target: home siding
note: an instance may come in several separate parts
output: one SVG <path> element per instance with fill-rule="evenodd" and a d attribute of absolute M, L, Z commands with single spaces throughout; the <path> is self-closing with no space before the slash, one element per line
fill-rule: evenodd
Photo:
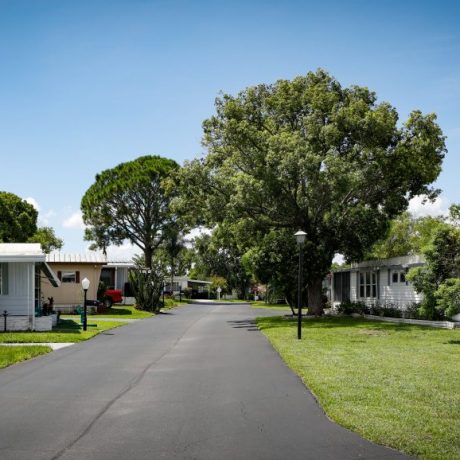
<path fill-rule="evenodd" d="M 381 276 L 380 301 L 381 304 L 393 304 L 399 306 L 406 306 L 415 303 L 420 303 L 423 298 L 422 294 L 417 293 L 409 282 L 403 283 L 392 283 L 392 270 L 382 270 Z"/>
<path fill-rule="evenodd" d="M 359 301 L 358 296 L 358 273 L 353 271 L 350 274 L 350 284 L 351 282 L 350 291 L 350 300 L 353 302 Z"/>
<path fill-rule="evenodd" d="M 8 293 L 0 296 L 0 314 L 6 310 L 10 315 L 25 315 L 34 314 L 34 304 L 35 264 L 32 262 L 24 263 L 26 262 L 17 263 L 11 262 L 7 264 L 8 266 Z"/>
<path fill-rule="evenodd" d="M 45 300 L 49 297 L 53 297 L 55 306 L 63 305 L 68 306 L 77 306 L 82 304 L 84 296 L 81 284 L 81 282 L 85 277 L 89 279 L 90 285 L 87 294 L 87 298 L 94 300 L 97 298 L 97 291 L 99 283 L 102 265 L 85 263 L 70 263 L 69 264 L 48 262 L 50 266 L 55 273 L 69 271 L 78 271 L 80 282 L 70 283 L 62 283 L 58 288 L 52 287 L 48 280 L 43 280 L 42 285 L 42 294 Z"/>

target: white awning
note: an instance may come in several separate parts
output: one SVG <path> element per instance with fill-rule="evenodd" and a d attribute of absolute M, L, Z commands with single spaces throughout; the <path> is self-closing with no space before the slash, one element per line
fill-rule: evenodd
<path fill-rule="evenodd" d="M 40 267 L 41 271 L 43 272 L 50 282 L 54 287 L 59 287 L 61 283 L 60 281 L 54 272 L 51 268 L 46 262 L 41 262 Z"/>

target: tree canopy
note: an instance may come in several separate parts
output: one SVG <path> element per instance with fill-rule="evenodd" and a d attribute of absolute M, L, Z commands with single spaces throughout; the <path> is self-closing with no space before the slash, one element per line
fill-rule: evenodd
<path fill-rule="evenodd" d="M 53 228 L 45 226 L 43 227 L 37 227 L 38 212 L 32 205 L 13 193 L 2 191 L 0 194 L 0 242 L 11 243 L 21 243 L 25 242 L 36 243 L 40 243 L 44 252 L 48 253 L 63 246 L 63 240 L 57 237 L 54 232 Z"/>
<path fill-rule="evenodd" d="M 421 307 L 421 313 L 426 317 L 434 319 L 441 319 L 446 312 L 449 316 L 460 312 L 460 283 L 453 280 L 460 277 L 460 229 L 451 225 L 444 224 L 435 230 L 430 244 L 424 249 L 423 253 L 426 262 L 424 266 L 411 269 L 408 274 L 408 278 L 413 284 L 417 291 L 423 293 L 423 301 Z M 456 300 L 449 306 L 449 302 Z"/>
<path fill-rule="evenodd" d="M 96 175 L 95 183 L 87 191 L 81 200 L 81 207 L 85 224 L 89 226 L 84 238 L 94 241 L 95 245 L 105 251 L 109 244 L 121 245 L 124 240 L 128 240 L 143 251 L 145 260 L 145 266 L 151 269 L 153 253 L 160 245 L 164 239 L 168 228 L 174 221 L 175 217 L 170 209 L 170 201 L 174 193 L 171 183 L 171 175 L 180 168 L 178 164 L 172 160 L 157 156 L 142 156 L 133 161 L 122 163 L 115 167 L 104 171 Z"/>
<path fill-rule="evenodd" d="M 25 242 L 37 232 L 37 223 L 38 211 L 30 204 L 13 193 L 2 191 L 0 194 L 0 241 L 7 243 L 21 242 Z"/>
<path fill-rule="evenodd" d="M 364 258 L 369 259 L 382 259 L 407 255 L 422 254 L 424 250 L 431 242 L 434 234 L 437 229 L 446 224 L 446 219 L 440 215 L 435 217 L 429 216 L 416 218 L 408 212 L 404 212 L 390 222 L 388 230 L 384 238 L 376 242 Z"/>
<path fill-rule="evenodd" d="M 245 262 L 244 256 L 247 250 L 242 238 L 238 237 L 238 229 L 231 225 L 220 225 L 215 228 L 211 235 L 204 234 L 194 239 L 194 244 L 195 248 L 194 267 L 191 271 L 191 276 L 199 279 L 217 277 L 225 279 L 226 283 L 226 287 L 230 292 L 236 288 L 239 299 L 244 299 L 250 286 L 251 274 L 249 267 Z"/>
<path fill-rule="evenodd" d="M 54 229 L 47 226 L 38 228 L 34 235 L 33 235 L 26 241 L 34 243 L 40 243 L 43 251 L 47 254 L 54 250 L 60 250 L 63 246 L 63 240 L 55 235 Z"/>
<path fill-rule="evenodd" d="M 364 87 L 354 86 L 345 88 L 325 71 L 319 70 L 291 80 L 282 80 L 270 85 L 263 84 L 245 89 L 235 96 L 225 94 L 216 100 L 216 114 L 203 123 L 204 133 L 203 143 L 209 152 L 204 158 L 188 163 L 182 174 L 182 207 L 195 215 L 201 215 L 208 226 L 219 222 L 244 220 L 266 233 L 273 229 L 288 229 L 293 235 L 299 228 L 307 233 L 306 248 L 309 255 L 306 271 L 310 312 L 321 313 L 321 282 L 336 252 L 344 254 L 347 260 L 361 259 L 374 242 L 385 234 L 389 220 L 406 209 L 411 198 L 422 193 L 432 199 L 438 192 L 429 185 L 438 177 L 445 150 L 444 137 L 434 114 L 424 115 L 419 111 L 413 111 L 406 122 L 400 125 L 396 109 L 386 102 L 378 103 L 375 93 Z"/>

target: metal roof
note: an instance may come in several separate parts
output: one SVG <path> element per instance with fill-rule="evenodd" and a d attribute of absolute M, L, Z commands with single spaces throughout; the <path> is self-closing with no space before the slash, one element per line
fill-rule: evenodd
<path fill-rule="evenodd" d="M 0 243 L 0 261 L 4 262 L 29 261 L 45 261 L 45 255 L 43 252 L 39 243 Z"/>
<path fill-rule="evenodd" d="M 107 264 L 107 257 L 100 253 L 94 252 L 90 252 L 82 254 L 67 254 L 59 252 L 52 252 L 46 256 L 46 261 L 49 263 L 82 263 L 103 264 Z"/>

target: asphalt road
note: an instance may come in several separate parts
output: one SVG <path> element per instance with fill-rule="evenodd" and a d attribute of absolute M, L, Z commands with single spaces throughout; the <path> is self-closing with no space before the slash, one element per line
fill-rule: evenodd
<path fill-rule="evenodd" d="M 246 305 L 192 305 L 106 332 L 93 339 L 5 369 L 0 371 L 0 459 L 7 459 L 240 459 L 391 459 L 406 458 L 401 454 L 366 441 L 329 421 L 304 385 L 285 365 L 253 323 L 253 318 L 263 314 L 263 310 L 252 310 Z"/>

